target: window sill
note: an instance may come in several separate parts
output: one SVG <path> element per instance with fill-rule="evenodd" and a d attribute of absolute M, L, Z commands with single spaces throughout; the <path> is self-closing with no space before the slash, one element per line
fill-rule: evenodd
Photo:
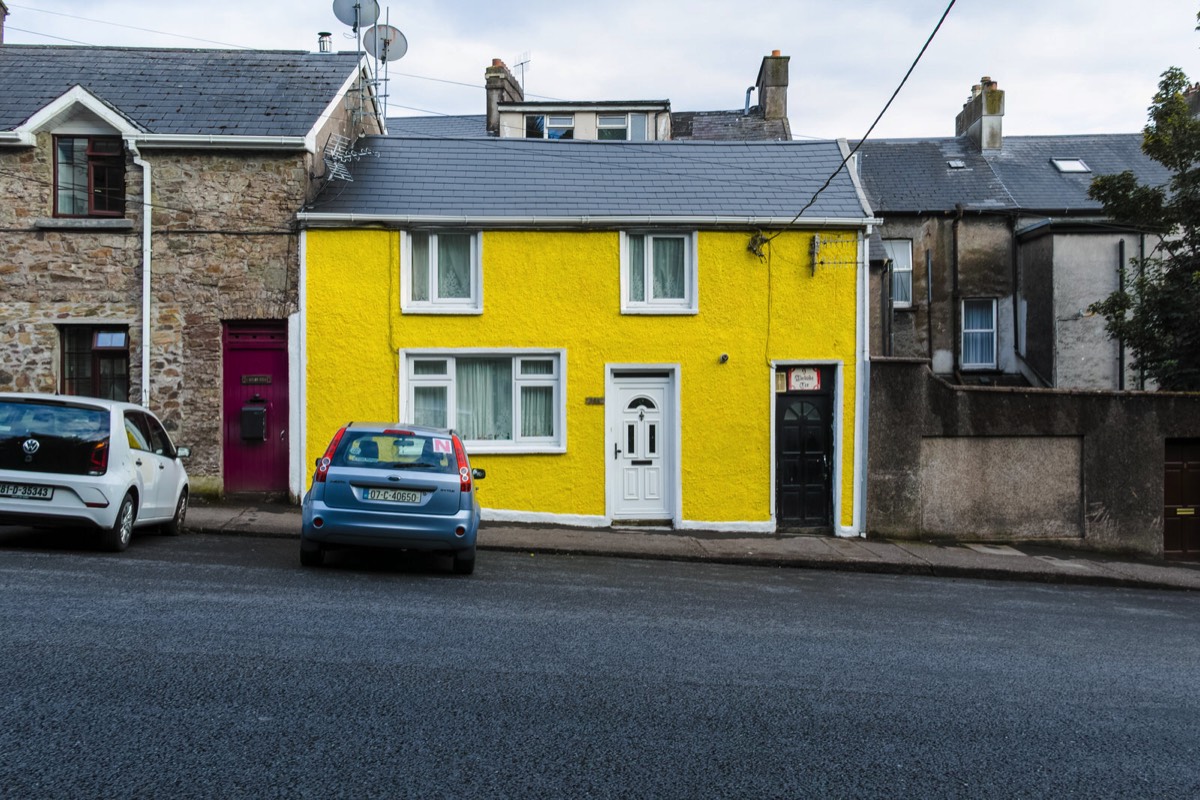
<path fill-rule="evenodd" d="M 622 315 L 652 315 L 656 316 L 673 315 L 679 316 L 690 315 L 697 315 L 699 312 L 698 308 L 680 307 L 670 307 L 656 306 L 636 307 L 626 306 L 621 309 Z"/>
<path fill-rule="evenodd" d="M 134 224 L 132 220 L 121 218 L 39 218 L 34 220 L 33 224 L 35 228 L 47 230 L 69 230 L 92 231 L 102 230 L 113 231 L 120 231 L 133 230 Z"/>
<path fill-rule="evenodd" d="M 482 307 L 470 306 L 420 306 L 408 305 L 401 308 L 402 314 L 411 315 L 481 315 L 483 311 Z"/>
<path fill-rule="evenodd" d="M 527 444 L 506 442 L 502 443 L 486 440 L 463 440 L 463 444 L 470 456 L 485 454 L 507 454 L 512 455 L 535 454 L 563 454 L 567 451 L 564 444 Z"/>

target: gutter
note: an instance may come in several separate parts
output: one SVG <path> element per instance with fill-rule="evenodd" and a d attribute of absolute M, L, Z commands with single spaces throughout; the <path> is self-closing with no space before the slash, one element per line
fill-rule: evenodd
<path fill-rule="evenodd" d="M 134 161 L 142 170 L 143 195 L 142 208 L 142 335 L 141 358 L 142 373 L 141 388 L 141 405 L 149 408 L 150 382 L 150 352 L 152 337 L 150 314 L 151 310 L 152 244 L 151 240 L 152 226 L 152 171 L 150 163 L 143 159 L 136 138 L 130 138 L 128 144 L 134 156 Z"/>
<path fill-rule="evenodd" d="M 305 136 L 254 136 L 200 135 L 134 135 L 130 140 L 145 149 L 174 148 L 226 150 L 274 150 L 301 151 L 309 149 Z"/>
<path fill-rule="evenodd" d="M 881 224 L 882 220 L 870 217 L 860 218 L 804 218 L 798 223 L 791 217 L 689 216 L 646 215 L 642 216 L 617 215 L 533 216 L 490 216 L 299 212 L 296 219 L 309 227 L 342 227 L 349 225 L 413 226 L 418 225 L 471 225 L 491 228 L 546 227 L 590 227 L 601 226 L 624 227 L 632 225 L 715 226 L 794 229 L 829 228 L 853 229 Z"/>

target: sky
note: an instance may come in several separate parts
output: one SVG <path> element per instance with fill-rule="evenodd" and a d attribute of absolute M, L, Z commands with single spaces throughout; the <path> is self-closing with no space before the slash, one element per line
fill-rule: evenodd
<path fill-rule="evenodd" d="M 795 138 L 861 138 L 892 95 L 945 10 L 950 0 L 776 0 L 773 4 L 725 0 L 607 0 L 603 2 L 456 0 L 380 3 L 380 20 L 400 29 L 409 44 L 406 55 L 386 66 L 388 116 L 485 113 L 483 73 L 494 57 L 514 66 L 528 59 L 523 81 L 527 100 L 669 100 L 674 111 L 742 109 L 763 57 L 777 49 L 790 58 L 789 117 Z M 990 76 L 1006 93 L 1005 135 L 1035 135 L 1140 132 L 1162 71 L 1175 65 L 1200 82 L 1200 32 L 1195 30 L 1199 0 L 959 0 L 871 137 L 952 136 L 955 117 L 982 75 Z M 331 0 L 206 0 L 200 3 L 157 0 L 2 0 L 9 8 L 4 37 L 5 44 L 82 44 L 108 46 L 317 50 L 317 32 L 332 31 L 335 50 L 356 50 L 357 37 L 335 17 Z"/>

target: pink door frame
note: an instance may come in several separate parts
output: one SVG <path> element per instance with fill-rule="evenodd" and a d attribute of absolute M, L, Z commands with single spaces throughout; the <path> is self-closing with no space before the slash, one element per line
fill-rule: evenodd
<path fill-rule="evenodd" d="M 286 321 L 255 321 L 251 322 L 224 322 L 222 328 L 222 355 L 223 369 L 222 412 L 224 487 L 226 493 L 257 493 L 280 494 L 288 491 L 288 430 L 289 412 L 287 326 Z"/>

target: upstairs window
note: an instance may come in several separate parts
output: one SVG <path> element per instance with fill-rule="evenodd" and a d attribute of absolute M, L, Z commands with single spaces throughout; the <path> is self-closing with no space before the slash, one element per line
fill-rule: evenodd
<path fill-rule="evenodd" d="M 525 119 L 526 125 L 526 131 L 525 138 L 561 139 L 568 140 L 574 138 L 574 120 L 573 115 L 526 115 Z"/>
<path fill-rule="evenodd" d="M 996 303 L 994 299 L 973 299 L 962 301 L 962 368 L 967 369 L 996 369 Z"/>
<path fill-rule="evenodd" d="M 695 234 L 627 233 L 622 235 L 622 313 L 667 314 L 682 314 L 695 313 L 698 308 L 698 294 Z"/>
<path fill-rule="evenodd" d="M 415 313 L 479 313 L 482 309 L 480 234 L 471 232 L 412 232 L 406 237 L 407 251 L 402 259 L 404 294 L 403 311 Z"/>
<path fill-rule="evenodd" d="M 57 136 L 55 140 L 55 187 L 54 214 L 61 217 L 123 217 L 125 212 L 125 158 L 121 137 L 87 136 Z"/>
<path fill-rule="evenodd" d="M 892 302 L 894 308 L 910 308 L 912 304 L 912 241 L 905 239 L 892 239 L 882 241 L 888 257 L 892 263 Z"/>
<path fill-rule="evenodd" d="M 597 120 L 597 139 L 602 140 L 629 140 L 627 116 L 623 115 L 610 115 L 600 114 Z"/>

